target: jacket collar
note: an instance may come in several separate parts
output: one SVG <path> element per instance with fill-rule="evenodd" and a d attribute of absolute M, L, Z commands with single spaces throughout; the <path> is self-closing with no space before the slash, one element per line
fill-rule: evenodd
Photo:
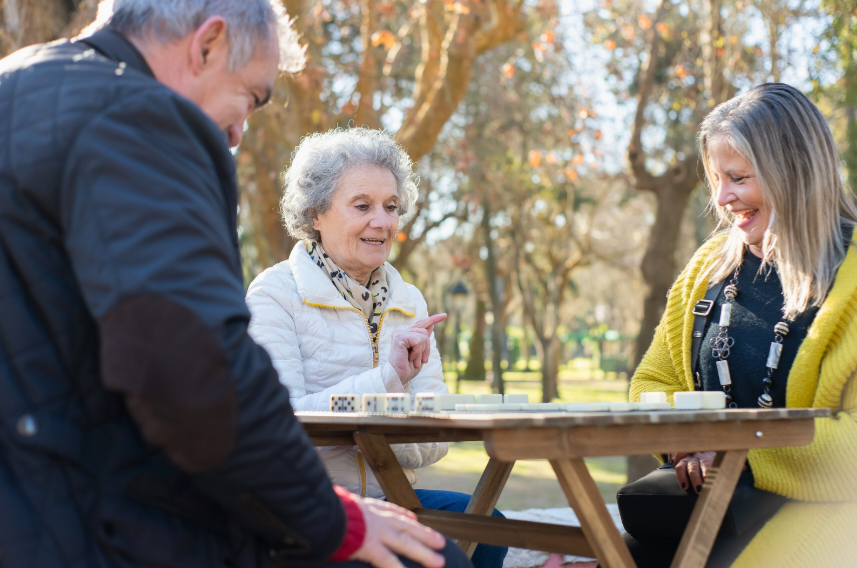
<path fill-rule="evenodd" d="M 89 36 L 76 41 L 89 45 L 106 58 L 124 63 L 129 67 L 152 77 L 154 74 L 143 56 L 137 49 L 124 35 L 109 27 L 105 27 Z"/>
<path fill-rule="evenodd" d="M 310 257 L 303 242 L 299 241 L 292 250 L 288 262 L 296 283 L 300 297 L 304 303 L 320 307 L 326 307 L 338 309 L 345 308 L 354 308 L 340 294 L 329 278 L 315 263 Z M 415 315 L 417 302 L 413 288 L 406 284 L 396 269 L 389 263 L 385 263 L 388 284 L 390 291 L 385 311 L 394 310 L 400 311 L 408 315 Z"/>

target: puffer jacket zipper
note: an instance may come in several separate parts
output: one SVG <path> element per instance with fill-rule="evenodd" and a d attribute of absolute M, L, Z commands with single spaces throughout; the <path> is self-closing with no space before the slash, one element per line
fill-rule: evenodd
<path fill-rule="evenodd" d="M 302 299 L 304 304 L 315 307 L 333 309 L 349 309 L 361 314 L 364 323 L 365 323 L 370 342 L 373 358 L 373 369 L 377 368 L 379 360 L 379 341 L 381 333 L 381 329 L 386 315 L 391 311 L 398 311 L 410 317 L 416 316 L 399 308 L 388 308 L 382 315 L 379 321 L 378 330 L 375 338 L 373 339 L 370 327 L 362 311 L 352 306 L 334 306 L 312 303 Z M 359 449 L 357 451 L 358 464 L 360 479 L 360 497 L 366 497 L 367 480 L 366 477 L 364 459 Z"/>

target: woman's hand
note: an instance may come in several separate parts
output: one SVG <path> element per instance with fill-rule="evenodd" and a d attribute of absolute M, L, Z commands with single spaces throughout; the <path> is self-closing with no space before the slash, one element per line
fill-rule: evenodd
<path fill-rule="evenodd" d="M 441 534 L 419 523 L 415 514 L 394 504 L 369 498 L 356 500 L 361 506 L 366 526 L 365 541 L 349 560 L 356 560 L 368 563 L 376 568 L 405 568 L 396 555 L 404 556 L 427 568 L 443 568 L 445 561 L 444 556 L 434 551 L 443 549 L 446 542 Z"/>
<path fill-rule="evenodd" d="M 407 384 L 411 379 L 419 373 L 423 365 L 429 361 L 431 347 L 430 340 L 434 325 L 446 319 L 446 314 L 437 314 L 417 321 L 408 328 L 394 331 L 392 335 L 392 343 L 388 362 L 396 372 L 403 385 Z"/>
<path fill-rule="evenodd" d="M 679 453 L 675 455 L 674 460 L 677 480 L 682 489 L 686 489 L 691 486 L 698 495 L 701 492 L 704 480 L 713 464 L 716 452 L 696 452 L 688 454 Z"/>

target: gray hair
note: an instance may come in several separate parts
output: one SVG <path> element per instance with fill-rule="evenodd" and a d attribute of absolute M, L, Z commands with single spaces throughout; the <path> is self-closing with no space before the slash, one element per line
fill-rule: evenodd
<path fill-rule="evenodd" d="M 336 129 L 323 133 L 316 133 L 304 137 L 296 149 L 290 166 L 284 175 L 285 190 L 280 203 L 281 214 L 285 227 L 292 236 L 298 239 L 318 239 L 319 233 L 313 226 L 313 218 L 329 209 L 339 178 L 344 172 L 363 165 L 371 165 L 389 170 L 395 178 L 399 198 L 398 213 L 403 217 L 409 215 L 417 199 L 419 178 L 413 172 L 413 164 L 408 154 L 395 140 L 392 135 L 382 130 L 358 127 L 349 129 Z"/>
<path fill-rule="evenodd" d="M 279 41 L 280 57 L 280 70 L 293 73 L 303 69 L 305 62 L 304 48 L 298 43 L 298 35 L 293 29 L 280 0 L 100 0 L 96 21 L 84 31 L 89 32 L 108 25 L 125 34 L 140 36 L 151 35 L 157 40 L 167 42 L 182 38 L 199 28 L 206 19 L 215 16 L 222 16 L 226 22 L 230 51 L 229 69 L 235 72 L 251 60 L 260 40 L 266 48 L 274 30 Z"/>

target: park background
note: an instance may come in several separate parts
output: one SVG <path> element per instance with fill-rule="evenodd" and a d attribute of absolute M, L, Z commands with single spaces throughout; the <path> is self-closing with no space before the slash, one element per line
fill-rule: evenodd
<path fill-rule="evenodd" d="M 857 188 L 857 36 L 857 0 L 283 0 L 308 54 L 305 71 L 278 79 L 272 103 L 252 117 L 235 156 L 241 189 L 239 234 L 247 284 L 264 268 L 287 258 L 294 243 L 279 222 L 281 176 L 297 143 L 306 134 L 355 124 L 388 129 L 411 155 L 421 179 L 417 214 L 402 224 L 390 260 L 404 277 L 423 291 L 431 312 L 448 312 L 451 318 L 435 329 L 451 392 L 526 392 L 532 401 L 627 401 L 628 378 L 651 340 L 676 273 L 715 228 L 694 139 L 699 122 L 713 106 L 764 81 L 785 81 L 804 91 L 826 115 L 842 154 L 842 177 Z M 94 19 L 97 0 L 0 0 L 0 57 L 26 45 L 74 36 Z M 503 509 L 564 506 L 566 501 L 546 462 L 518 462 L 497 507 Z M 447 458 L 420 473 L 418 486 L 471 492 L 488 458 L 478 443 L 454 444 Z M 615 457 L 588 461 L 606 501 L 615 501 L 615 489 L 651 468 L 649 458 Z"/>

